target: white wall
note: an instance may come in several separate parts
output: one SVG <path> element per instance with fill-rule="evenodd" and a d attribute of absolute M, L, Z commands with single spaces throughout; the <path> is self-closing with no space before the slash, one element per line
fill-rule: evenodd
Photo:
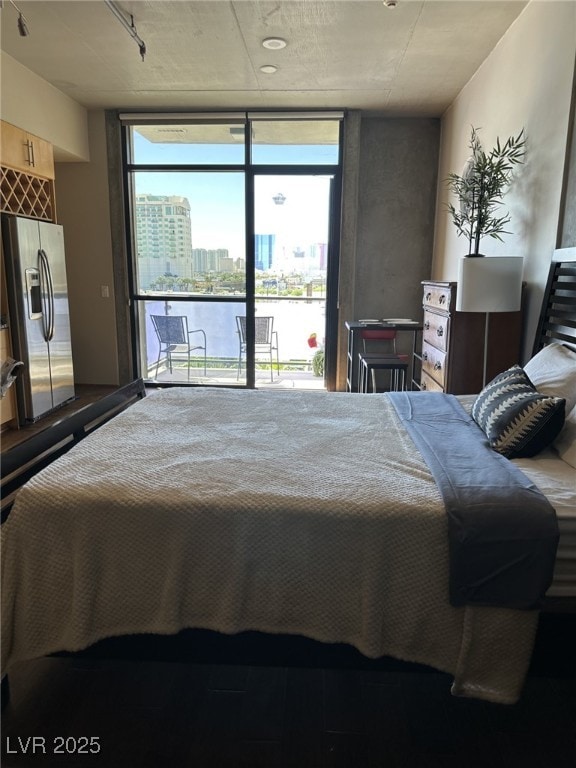
<path fill-rule="evenodd" d="M 48 141 L 54 145 L 56 159 L 89 160 L 87 113 L 85 108 L 19 63 L 4 52 L 0 52 L 0 115 L 1 119 Z"/>
<path fill-rule="evenodd" d="M 56 164 L 56 207 L 58 223 L 64 225 L 75 379 L 77 383 L 102 384 L 118 384 L 118 356 L 116 340 L 116 314 L 114 306 L 114 281 L 113 277 L 106 142 L 104 112 L 88 113 L 86 109 L 2 52 L 1 57 L 1 118 L 52 143 L 55 151 Z M 110 298 L 102 299 L 101 288 L 105 285 L 109 286 Z"/>
<path fill-rule="evenodd" d="M 487 255 L 524 256 L 524 278 L 528 284 L 528 313 L 524 343 L 524 359 L 528 357 L 533 342 L 543 290 L 553 251 L 556 247 L 576 50 L 576 3 L 562 0 L 533 0 L 518 18 L 443 116 L 442 125 L 433 270 L 433 279 L 457 280 L 458 259 L 468 252 L 467 241 L 459 238 L 446 210 L 448 195 L 445 180 L 449 172 L 460 173 L 469 154 L 470 126 L 479 128 L 484 149 L 491 149 L 497 137 L 505 139 L 524 128 L 527 136 L 526 163 L 518 169 L 516 180 L 506 196 L 504 207 L 512 214 L 504 244 L 490 237 L 481 241 L 481 252 Z"/>

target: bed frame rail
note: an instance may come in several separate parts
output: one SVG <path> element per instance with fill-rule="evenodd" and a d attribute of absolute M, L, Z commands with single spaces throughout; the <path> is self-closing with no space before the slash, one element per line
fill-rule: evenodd
<path fill-rule="evenodd" d="M 138 400 L 146 396 L 146 391 L 143 379 L 138 379 L 124 386 L 36 434 L 2 454 L 1 507 L 1 515 L 2 523 L 7 518 L 17 491 L 28 479 L 67 451 L 98 427 Z"/>

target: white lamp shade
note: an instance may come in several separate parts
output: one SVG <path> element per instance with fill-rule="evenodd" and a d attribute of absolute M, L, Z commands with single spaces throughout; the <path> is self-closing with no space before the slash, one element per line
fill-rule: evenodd
<path fill-rule="evenodd" d="M 496 312 L 510 312 L 519 311 L 521 307 L 523 262 L 523 257 L 462 257 L 459 266 L 456 307 L 456 311 L 489 313 Z"/>

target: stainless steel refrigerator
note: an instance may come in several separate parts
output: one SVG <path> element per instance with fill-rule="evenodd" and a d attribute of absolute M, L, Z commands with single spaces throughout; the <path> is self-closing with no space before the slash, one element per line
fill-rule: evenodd
<path fill-rule="evenodd" d="M 6 269 L 9 315 L 14 358 L 24 363 L 16 383 L 19 417 L 20 422 L 34 421 L 75 397 L 63 228 L 59 225 L 12 215 L 2 215 L 2 239 Z"/>

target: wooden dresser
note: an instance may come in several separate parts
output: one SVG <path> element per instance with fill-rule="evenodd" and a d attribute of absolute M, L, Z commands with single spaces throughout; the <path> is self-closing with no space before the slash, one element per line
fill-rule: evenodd
<path fill-rule="evenodd" d="M 454 394 L 476 394 L 483 388 L 483 351 L 486 314 L 482 313 L 455 312 L 457 284 L 453 282 L 441 282 L 427 281 L 423 284 L 423 297 L 424 319 L 421 352 L 415 353 L 413 387 L 423 390 L 444 392 Z M 488 355 L 487 362 L 487 382 L 510 366 L 520 362 L 522 323 L 522 311 L 506 313 L 491 313 L 489 317 Z"/>

